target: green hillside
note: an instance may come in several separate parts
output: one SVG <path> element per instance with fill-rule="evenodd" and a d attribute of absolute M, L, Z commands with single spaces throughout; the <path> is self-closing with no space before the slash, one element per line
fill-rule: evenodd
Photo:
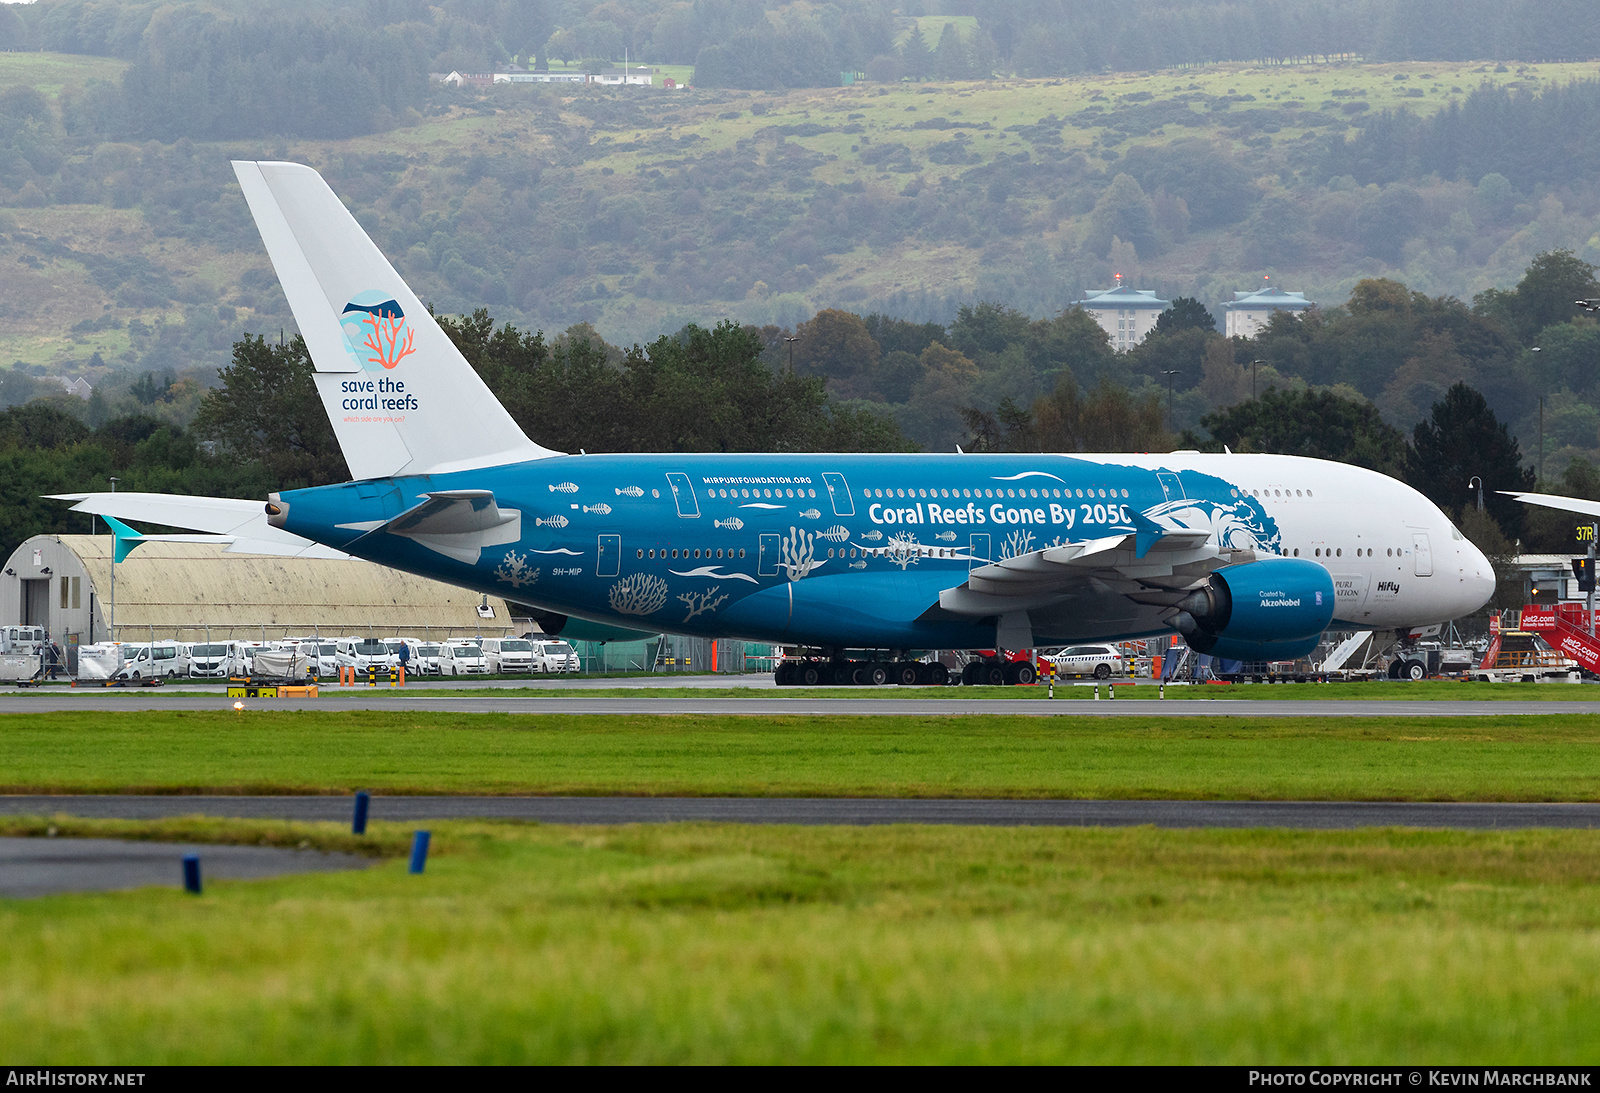
<path fill-rule="evenodd" d="M 1457 170 L 1448 177 L 1400 154 L 1373 165 L 1373 142 L 1493 88 L 1524 98 L 1596 76 L 1594 64 L 1499 66 L 1481 63 L 1214 65 L 1149 73 L 1051 79 L 872 83 L 784 92 L 530 87 L 431 91 L 387 132 L 339 140 L 117 141 L 95 105 L 124 62 L 59 54 L 0 54 L 0 112 L 18 121 L 0 164 L 0 358 L 35 374 L 79 375 L 126 386 L 143 373 L 210 376 L 242 331 L 271 334 L 293 325 L 226 162 L 233 157 L 295 158 L 319 167 L 419 292 L 445 314 L 485 307 L 497 318 L 553 333 L 584 322 L 619 345 L 721 318 L 788 328 L 827 307 L 948 324 L 960 305 L 988 299 L 1042 320 L 1119 274 L 1167 299 L 1189 295 L 1212 309 L 1266 276 L 1327 306 L 1342 304 L 1358 280 L 1386 276 L 1433 297 L 1512 287 L 1538 253 L 1564 247 L 1600 259 L 1600 191 L 1565 158 L 1518 154 L 1515 163 L 1547 161 L 1575 177 L 1552 179 Z M 1025 405 L 1055 382 L 1051 372 L 1003 370 L 960 396 L 991 410 L 1008 394 Z M 1174 425 L 1191 426 L 1230 397 L 1203 387 L 1198 355 L 1180 384 Z M 1428 401 L 1381 397 L 1383 378 L 1358 389 L 1405 430 Z M 1531 449 L 1534 403 L 1490 397 Z M 953 401 L 936 429 L 901 418 L 914 440 L 945 445 L 957 425 Z M 1571 453 L 1600 449 L 1600 436 L 1562 440 Z M 1582 390 L 1562 412 L 1595 415 Z M 1122 378 L 1137 388 L 1154 374 L 1142 366 Z"/>

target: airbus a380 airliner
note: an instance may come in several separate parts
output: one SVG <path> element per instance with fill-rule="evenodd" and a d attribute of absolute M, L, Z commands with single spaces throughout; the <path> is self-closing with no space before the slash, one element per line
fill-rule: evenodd
<path fill-rule="evenodd" d="M 194 529 L 227 539 L 235 552 L 347 554 L 537 607 L 547 630 L 582 636 L 585 625 L 748 639 L 818 649 L 804 681 L 848 682 L 860 652 L 875 664 L 921 649 L 1021 649 L 1181 632 L 1197 650 L 1233 659 L 1279 660 L 1307 654 L 1330 624 L 1377 629 L 1432 624 L 1474 612 L 1489 600 L 1495 581 L 1489 561 L 1418 491 L 1380 474 L 1327 461 L 1270 455 L 967 455 L 758 454 L 567 455 L 542 448 L 523 433 L 321 177 L 307 165 L 236 161 L 236 174 L 314 362 L 318 388 L 355 481 L 270 495 L 269 502 L 143 494 L 72 495 L 76 510 Z"/>

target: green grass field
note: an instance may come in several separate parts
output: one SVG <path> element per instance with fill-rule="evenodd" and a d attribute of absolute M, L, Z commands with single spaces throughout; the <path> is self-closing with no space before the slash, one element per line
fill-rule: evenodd
<path fill-rule="evenodd" d="M 54 713 L 0 717 L 0 792 L 349 793 L 360 787 L 386 793 L 1244 799 L 1590 801 L 1600 799 L 1600 716 L 1367 719 L 1206 717 L 1165 720 L 974 716 L 887 717 L 595 716 L 250 710 L 246 712 Z"/>
<path fill-rule="evenodd" d="M 1600 841 L 1593 832 L 1310 832 L 932 828 L 801 828 L 692 825 L 582 829 L 501 824 L 438 824 L 427 874 L 411 877 L 397 859 L 361 872 L 211 884 L 199 899 L 171 889 L 0 902 L 0 1045 L 14 1064 L 678 1062 L 1592 1063 L 1600 1046 Z M 255 824 L 263 839 L 333 840 L 333 827 Z M 252 842 L 252 824 L 212 834 Z M 127 825 L 80 825 L 79 832 L 127 831 Z M 407 833 L 382 830 L 375 841 L 393 844 Z"/>

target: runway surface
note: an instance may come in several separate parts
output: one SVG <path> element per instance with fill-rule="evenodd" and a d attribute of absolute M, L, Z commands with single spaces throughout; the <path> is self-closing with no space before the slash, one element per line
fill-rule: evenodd
<path fill-rule="evenodd" d="M 365 868 L 372 861 L 353 855 L 279 848 L 146 842 L 91 838 L 24 838 L 4 837 L 0 839 L 0 897 L 32 897 L 65 892 L 102 891 L 150 886 L 182 887 L 182 858 L 190 853 L 200 856 L 202 886 L 217 879 L 253 879 L 284 874 Z"/>
<path fill-rule="evenodd" d="M 246 709 L 377 710 L 396 712 L 435 711 L 462 713 L 630 715 L 854 716 L 950 716 L 969 715 L 1171 718 L 1230 716 L 1264 718 L 1301 717 L 1398 718 L 1598 715 L 1600 702 L 1564 700 L 1332 700 L 1212 699 L 1030 700 L 1026 699 L 775 696 L 679 696 L 506 695 L 483 689 L 455 695 L 415 696 L 392 690 L 343 692 L 326 687 L 318 699 L 243 699 Z M 234 701 L 221 694 L 169 694 L 158 690 L 106 690 L 101 689 L 0 694 L 0 714 L 71 710 L 231 710 Z"/>
<path fill-rule="evenodd" d="M 931 799 L 551 797 L 372 797 L 371 819 L 407 823 L 446 819 L 519 820 L 569 824 L 604 824 L 706 821 L 750 823 L 870 825 L 896 823 L 1019 826 L 1124 826 L 1327 829 L 1391 826 L 1465 829 L 1600 828 L 1600 803 L 1477 803 Z M 189 815 L 290 820 L 349 822 L 352 811 L 351 797 L 146 796 L 0 796 L 0 813 L 50 816 L 60 814 L 92 818 L 153 819 Z"/>

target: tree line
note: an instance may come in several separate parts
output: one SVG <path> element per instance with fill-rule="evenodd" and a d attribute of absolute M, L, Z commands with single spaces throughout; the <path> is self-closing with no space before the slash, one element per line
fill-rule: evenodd
<path fill-rule="evenodd" d="M 1043 0 L 1027 4 L 978 0 L 947 6 L 961 17 L 944 23 L 907 17 L 922 5 L 894 6 L 886 0 L 840 0 L 823 7 L 808 2 L 475 0 L 342 0 L 310 7 L 285 0 L 250 5 L 79 0 L 40 0 L 32 5 L 0 5 L 0 49 L 36 49 L 124 57 L 133 63 L 118 85 L 103 83 L 85 90 L 85 112 L 103 132 L 130 132 L 142 139 L 235 139 L 276 135 L 333 139 L 387 130 L 424 103 L 429 72 L 482 71 L 512 63 L 547 68 L 549 58 L 637 58 L 693 66 L 699 86 L 756 89 L 834 86 L 853 72 L 881 81 L 1057 76 L 1235 62 L 1279 63 L 1361 57 L 1371 60 L 1573 60 L 1600 56 L 1600 32 L 1579 0 L 1457 0 L 1446 7 L 1442 0 L 1330 0 L 1312 9 L 1206 0 L 1176 0 L 1157 7 Z"/>

